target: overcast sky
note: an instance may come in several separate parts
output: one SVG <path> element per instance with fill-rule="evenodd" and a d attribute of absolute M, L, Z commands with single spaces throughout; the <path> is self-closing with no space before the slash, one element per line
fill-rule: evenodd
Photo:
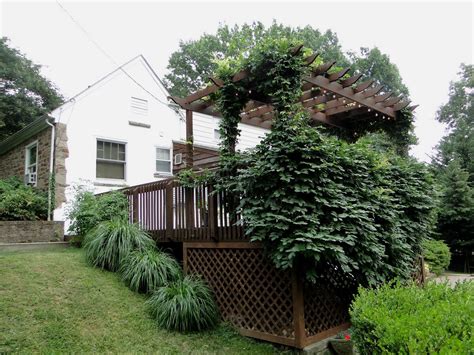
<path fill-rule="evenodd" d="M 471 1 L 459 2 L 360 2 L 314 1 L 301 3 L 294 1 L 281 2 L 255 1 L 231 2 L 180 2 L 140 2 L 134 1 L 76 2 L 59 0 L 77 22 L 81 24 L 95 41 L 113 58 L 114 62 L 100 51 L 96 47 L 55 1 L 47 2 L 43 1 L 27 2 L 1 0 L 1 35 L 10 38 L 12 45 L 19 49 L 35 62 L 43 65 L 43 74 L 54 82 L 67 99 L 115 68 L 137 54 L 144 54 L 160 77 L 164 75 L 169 57 L 178 47 L 180 40 L 198 39 L 203 33 L 214 33 L 220 23 L 232 25 L 260 21 L 269 26 L 274 18 L 278 22 L 295 27 L 310 25 L 323 31 L 330 29 L 336 32 L 344 50 L 357 50 L 361 47 L 379 47 L 397 65 L 414 102 L 420 106 L 416 111 L 416 131 L 420 144 L 412 149 L 412 154 L 421 160 L 425 160 L 444 133 L 444 128 L 433 119 L 440 104 L 447 102 L 449 82 L 455 79 L 460 63 L 472 63 L 473 51 L 473 6 Z"/>

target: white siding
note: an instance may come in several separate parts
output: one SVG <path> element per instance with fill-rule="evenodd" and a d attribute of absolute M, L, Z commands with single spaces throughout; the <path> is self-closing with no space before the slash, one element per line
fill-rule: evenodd
<path fill-rule="evenodd" d="M 197 113 L 193 113 L 193 124 L 194 143 L 204 146 L 217 147 L 218 143 L 214 136 L 214 129 L 219 129 L 219 118 L 214 117 Z M 244 150 L 255 147 L 259 143 L 262 138 L 269 130 L 245 124 L 239 124 L 239 128 L 241 131 L 240 136 L 238 140 L 237 149 Z M 185 129 L 184 125 L 181 133 L 184 138 L 185 136 Z"/>
<path fill-rule="evenodd" d="M 156 164 L 156 147 L 172 149 L 172 141 L 185 141 L 184 111 L 179 114 L 166 105 L 168 101 L 165 90 L 153 75 L 143 59 L 138 57 L 124 66 L 124 70 L 152 94 L 147 93 L 135 83 L 122 71 L 118 70 L 75 97 L 72 101 L 65 104 L 51 114 L 58 122 L 66 124 L 67 137 L 69 156 L 66 160 L 66 196 L 67 202 L 56 209 L 54 213 L 55 220 L 65 220 L 64 213 L 73 198 L 76 186 L 81 185 L 96 193 L 104 192 L 113 189 L 150 182 L 163 178 L 155 176 Z M 96 178 L 96 139 L 126 143 L 126 163 L 124 180 L 101 179 Z M 203 146 L 218 147 L 218 141 L 214 135 L 214 129 L 218 129 L 218 118 L 194 113 L 194 135 L 195 143 Z M 253 126 L 240 125 L 241 135 L 237 148 L 242 150 L 254 147 L 267 131 Z M 150 125 L 149 129 L 135 124 Z M 139 111 L 134 107 L 137 103 L 141 105 Z"/>
<path fill-rule="evenodd" d="M 154 175 L 156 166 L 155 146 L 172 148 L 172 140 L 180 137 L 180 127 L 183 123 L 174 111 L 154 98 L 142 89 L 121 71 L 117 71 L 76 98 L 74 102 L 68 103 L 52 113 L 56 120 L 67 125 L 68 146 L 69 156 L 66 160 L 66 185 L 66 197 L 69 201 L 55 210 L 55 219 L 64 220 L 64 208 L 72 199 L 75 185 L 84 185 L 96 193 L 104 192 L 109 190 L 158 180 Z M 125 180 L 100 179 L 96 178 L 96 143 L 97 139 L 126 143 L 126 165 Z M 126 66 L 125 70 L 157 98 L 166 103 L 166 96 L 155 81 L 142 59 L 138 58 Z M 147 115 L 136 113 L 131 110 L 131 97 L 147 100 Z M 130 121 L 151 125 L 150 129 L 129 124 Z"/>

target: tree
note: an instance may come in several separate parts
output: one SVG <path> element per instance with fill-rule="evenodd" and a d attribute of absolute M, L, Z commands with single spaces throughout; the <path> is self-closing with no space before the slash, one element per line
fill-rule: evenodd
<path fill-rule="evenodd" d="M 447 165 L 441 176 L 441 181 L 443 190 L 438 220 L 438 229 L 444 239 L 450 246 L 453 250 L 462 251 L 465 257 L 465 271 L 469 271 L 469 256 L 474 246 L 474 189 L 468 185 L 469 173 L 462 168 L 459 160 L 454 160 Z"/>
<path fill-rule="evenodd" d="M 474 152 L 474 75 L 473 66 L 462 64 L 458 80 L 450 84 L 448 102 L 438 110 L 436 120 L 447 124 L 450 131 L 441 141 L 437 148 L 438 152 L 432 163 L 443 191 L 438 226 L 441 237 L 446 240 L 453 250 L 463 250 L 465 257 L 465 270 L 468 265 L 468 257 L 474 246 Z"/>
<path fill-rule="evenodd" d="M 408 90 L 403 83 L 397 67 L 390 61 L 388 56 L 381 53 L 378 48 L 371 49 L 362 48 L 360 55 L 354 53 L 344 54 L 336 34 L 329 30 L 324 33 L 310 26 L 294 28 L 273 22 L 267 29 L 260 21 L 255 23 L 231 27 L 224 25 L 218 28 L 216 34 L 205 34 L 198 39 L 180 43 L 180 48 L 170 56 L 168 67 L 169 72 L 165 77 L 165 82 L 172 95 L 183 97 L 203 87 L 208 81 L 209 76 L 213 75 L 217 68 L 216 60 L 231 57 L 236 57 L 247 54 L 250 48 L 265 37 L 276 38 L 284 37 L 303 42 L 305 46 L 319 53 L 323 61 L 336 60 L 338 65 L 343 67 L 351 65 L 354 69 L 363 72 L 384 84 L 389 89 L 408 95 Z"/>
<path fill-rule="evenodd" d="M 50 81 L 41 76 L 40 71 L 40 66 L 27 59 L 24 54 L 9 45 L 7 37 L 0 38 L 0 142 L 22 128 L 39 116 L 57 107 L 61 104 L 63 99 L 54 86 Z"/>
<path fill-rule="evenodd" d="M 379 84 L 384 85 L 396 94 L 401 94 L 405 96 L 409 96 L 409 92 L 407 87 L 403 83 L 397 66 L 390 62 L 390 59 L 388 55 L 384 54 L 376 47 L 371 49 L 363 47 L 360 50 L 360 56 L 352 52 L 348 54 L 351 59 L 353 69 L 358 71 L 368 78 L 375 80 Z"/>
<path fill-rule="evenodd" d="M 441 171 L 454 159 L 458 160 L 462 168 L 466 170 L 469 175 L 468 179 L 471 185 L 474 184 L 474 83 L 474 66 L 461 64 L 461 70 L 459 73 L 460 80 L 450 83 L 448 102 L 438 110 L 436 118 L 439 122 L 446 123 L 451 131 L 441 141 L 437 148 L 437 155 L 433 162 L 439 172 Z"/>

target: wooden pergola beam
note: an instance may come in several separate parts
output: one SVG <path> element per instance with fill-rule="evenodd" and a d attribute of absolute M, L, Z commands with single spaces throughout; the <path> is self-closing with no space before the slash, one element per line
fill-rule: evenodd
<path fill-rule="evenodd" d="M 350 69 L 350 67 L 343 69 L 340 71 L 329 75 L 328 78 L 328 79 L 330 82 L 338 80 L 348 73 L 348 72 Z"/>
<path fill-rule="evenodd" d="M 382 102 L 386 100 L 392 96 L 393 94 L 392 92 L 388 92 L 384 94 L 382 94 L 375 96 L 375 102 Z"/>
<path fill-rule="evenodd" d="M 358 74 L 341 81 L 340 83 L 344 88 L 348 86 L 350 86 L 356 83 L 362 76 L 362 74 Z"/>
<path fill-rule="evenodd" d="M 387 115 L 391 117 L 395 117 L 394 109 L 390 108 L 383 107 L 380 103 L 371 102 L 370 100 L 367 100 L 363 92 L 357 92 L 350 87 L 343 88 L 342 85 L 337 82 L 331 82 L 326 78 L 319 75 L 313 78 L 305 77 L 304 80 L 309 82 L 326 90 L 333 92 L 333 93 L 362 105 L 366 106 L 374 110 L 378 111 Z M 369 84 L 365 89 L 369 86 Z"/>

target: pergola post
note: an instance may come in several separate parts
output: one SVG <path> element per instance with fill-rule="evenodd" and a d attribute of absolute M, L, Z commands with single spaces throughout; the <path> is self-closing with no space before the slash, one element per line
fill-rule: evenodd
<path fill-rule="evenodd" d="M 193 169 L 193 139 L 193 110 L 186 110 L 186 161 L 185 161 L 187 169 Z M 186 210 L 186 226 L 188 230 L 194 228 L 194 188 L 187 188 L 185 196 Z"/>
<path fill-rule="evenodd" d="M 193 167 L 193 111 L 188 109 L 186 111 L 186 161 L 185 161 L 187 169 L 192 169 Z"/>

